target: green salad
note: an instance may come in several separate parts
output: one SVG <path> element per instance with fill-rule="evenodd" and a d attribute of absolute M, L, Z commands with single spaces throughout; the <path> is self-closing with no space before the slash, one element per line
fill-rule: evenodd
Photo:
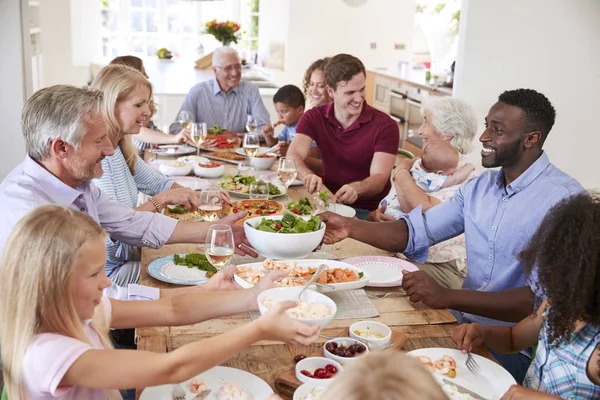
<path fill-rule="evenodd" d="M 205 255 L 197 253 L 190 253 L 183 256 L 183 257 L 177 254 L 174 255 L 174 261 L 176 265 L 186 266 L 189 268 L 196 268 L 200 270 L 206 271 L 206 277 L 211 278 L 216 272 L 217 274 L 217 269 L 210 263 Z"/>
<path fill-rule="evenodd" d="M 309 215 L 313 212 L 314 208 L 313 204 L 306 196 L 297 201 L 290 201 L 287 205 L 287 209 L 294 214 L 299 215 Z M 325 209 L 329 206 L 329 200 L 327 192 L 323 191 L 318 194 L 319 198 L 323 201 Z"/>
<path fill-rule="evenodd" d="M 168 206 L 169 211 L 170 211 L 177 214 L 185 214 L 191 211 L 193 211 L 192 210 L 184 208 L 182 205 L 178 204 L 179 205 L 172 206 Z"/>
<path fill-rule="evenodd" d="M 226 130 L 218 125 L 214 125 L 214 126 L 207 129 L 207 132 L 210 134 L 221 134 L 221 133 Z"/>
<path fill-rule="evenodd" d="M 263 218 L 260 223 L 256 227 L 256 229 L 267 232 L 278 233 L 301 233 L 314 232 L 320 229 L 321 222 L 320 218 L 316 216 L 312 216 L 309 220 L 305 220 L 301 217 L 297 217 L 290 213 L 285 213 L 281 219 L 269 219 Z"/>
<path fill-rule="evenodd" d="M 224 189 L 229 191 L 248 194 L 249 192 L 249 185 L 257 181 L 254 176 L 249 176 L 237 175 L 233 176 L 229 175 L 223 178 L 219 185 Z M 270 182 L 267 182 L 269 187 L 269 194 L 273 196 L 282 195 L 281 189 L 277 186 Z"/>

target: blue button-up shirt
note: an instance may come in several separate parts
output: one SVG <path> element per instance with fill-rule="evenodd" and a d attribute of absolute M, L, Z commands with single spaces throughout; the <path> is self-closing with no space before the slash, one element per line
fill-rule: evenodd
<path fill-rule="evenodd" d="M 561 200 L 583 191 L 582 185 L 550 163 L 547 155 L 543 153 L 528 169 L 509 185 L 505 186 L 503 170 L 490 170 L 464 184 L 453 198 L 434 207 L 424 214 L 419 207 L 403 218 L 408 222 L 409 238 L 404 255 L 418 263 L 426 262 L 429 246 L 456 236 L 464 232 L 466 237 L 468 270 L 463 289 L 493 292 L 521 287 L 529 284 L 535 292 L 535 282 L 528 282 L 523 265 L 516 256 L 526 245 L 541 223 L 547 212 Z M 476 322 L 492 325 L 506 324 L 496 320 L 463 313 L 463 322 Z"/>
<path fill-rule="evenodd" d="M 22 217 L 37 207 L 46 204 L 56 204 L 86 213 L 101 225 L 104 230 L 114 239 L 134 246 L 159 248 L 168 241 L 178 222 L 159 213 L 137 212 L 105 195 L 90 180 L 75 188 L 71 188 L 26 155 L 25 160 L 12 170 L 0 185 L 0 252 L 1 256 L 9 236 L 15 226 Z M 158 290 L 140 285 L 131 285 L 126 289 L 114 285 L 106 291 L 109 297 L 124 299 L 158 298 Z"/>
<path fill-rule="evenodd" d="M 235 87 L 226 93 L 222 91 L 216 78 L 202 82 L 191 88 L 180 110 L 192 112 L 194 122 L 205 122 L 210 127 L 217 125 L 237 133 L 244 132 L 247 119 L 247 115 L 252 115 L 257 121 L 259 130 L 270 121 L 269 113 L 261 99 L 258 86 L 248 82 L 242 81 Z M 170 126 L 170 133 L 177 134 L 181 129 L 177 121 Z"/>

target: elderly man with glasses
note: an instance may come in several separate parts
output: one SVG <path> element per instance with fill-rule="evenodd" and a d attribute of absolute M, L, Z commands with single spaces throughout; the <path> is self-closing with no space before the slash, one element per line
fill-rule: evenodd
<path fill-rule="evenodd" d="M 214 79 L 196 84 L 188 93 L 180 111 L 184 110 L 192 113 L 194 122 L 206 122 L 209 127 L 218 125 L 226 129 L 224 135 L 233 137 L 237 133 L 244 133 L 248 114 L 253 116 L 257 123 L 259 129 L 270 121 L 269 114 L 260 96 L 258 86 L 249 82 L 241 81 L 242 69 L 241 60 L 236 50 L 229 47 L 222 47 L 213 52 L 212 64 L 215 75 Z M 177 121 L 170 126 L 170 133 L 175 134 L 179 132 L 180 128 Z"/>

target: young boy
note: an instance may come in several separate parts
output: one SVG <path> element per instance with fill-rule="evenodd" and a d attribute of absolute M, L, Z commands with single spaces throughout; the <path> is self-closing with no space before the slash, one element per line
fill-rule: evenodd
<path fill-rule="evenodd" d="M 300 89 L 293 85 L 285 85 L 278 90 L 273 99 L 275 108 L 278 114 L 279 119 L 274 125 L 268 124 L 263 127 L 262 132 L 268 146 L 274 146 L 279 141 L 278 155 L 285 156 L 288 148 L 296 133 L 296 126 L 304 112 L 305 106 L 305 99 L 304 95 Z M 318 158 L 318 152 L 315 141 L 313 141 L 309 157 Z M 278 138 L 274 138 L 274 127 L 280 124 L 285 125 Z"/>

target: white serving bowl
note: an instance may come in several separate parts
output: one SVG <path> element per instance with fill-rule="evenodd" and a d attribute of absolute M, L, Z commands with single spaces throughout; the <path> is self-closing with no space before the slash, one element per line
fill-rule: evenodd
<path fill-rule="evenodd" d="M 214 167 L 202 167 L 203 164 L 196 163 L 194 166 L 194 172 L 196 176 L 207 178 L 215 178 L 221 176 L 225 173 L 225 168 L 223 164 L 219 163 L 221 165 Z"/>
<path fill-rule="evenodd" d="M 202 163 L 206 163 L 210 162 L 210 160 L 204 157 L 195 155 L 191 155 L 187 156 L 180 157 L 176 160 L 179 161 L 188 162 L 193 164 Z"/>
<path fill-rule="evenodd" d="M 390 341 L 392 332 L 388 326 L 382 323 L 374 321 L 360 321 L 352 324 L 349 329 L 349 334 L 351 338 L 357 338 L 366 342 L 372 348 L 382 347 Z M 377 338 L 361 336 L 356 334 L 355 331 L 358 331 L 362 333 L 374 333 L 382 336 L 381 338 Z"/>
<path fill-rule="evenodd" d="M 319 380 L 311 379 L 311 382 L 304 383 L 297 388 L 294 392 L 292 400 L 302 400 L 308 396 L 313 390 L 320 387 L 325 388 L 331 383 L 332 379 L 321 379 Z"/>
<path fill-rule="evenodd" d="M 297 363 L 295 368 L 295 372 L 296 378 L 300 381 L 304 383 L 309 382 L 317 382 L 330 381 L 339 375 L 343 370 L 342 365 L 335 361 L 324 357 L 310 357 L 302 360 Z M 332 378 L 326 379 L 322 379 L 312 378 L 305 375 L 299 371 L 306 370 L 312 373 L 319 368 L 324 368 L 328 364 L 332 364 L 337 368 L 337 372 Z"/>
<path fill-rule="evenodd" d="M 362 342 L 356 339 L 347 337 L 342 337 L 328 340 L 323 346 L 323 350 L 325 357 L 338 362 L 343 365 L 354 362 L 355 361 L 368 353 L 369 351 L 368 347 Z M 329 342 L 334 342 L 339 345 L 343 345 L 347 347 L 354 344 L 361 344 L 365 347 L 365 351 L 363 353 L 359 353 L 354 357 L 344 357 L 336 355 L 328 351 L 326 347 Z"/>
<path fill-rule="evenodd" d="M 176 176 L 184 176 L 189 174 L 192 170 L 192 166 L 188 163 L 181 161 L 170 161 L 159 164 L 159 171 L 165 175 Z"/>
<path fill-rule="evenodd" d="M 321 329 L 329 324 L 333 319 L 337 311 L 336 303 L 330 298 L 320 293 L 313 290 L 305 290 L 300 301 L 306 303 L 318 303 L 326 305 L 330 309 L 330 314 L 324 317 L 307 319 L 303 318 L 297 318 L 297 320 L 310 325 L 320 325 Z M 257 298 L 258 307 L 261 315 L 265 313 L 269 310 L 263 303 L 265 299 L 271 299 L 278 302 L 281 302 L 290 300 L 295 301 L 299 293 L 304 287 L 279 287 L 266 290 L 260 293 Z"/>
<path fill-rule="evenodd" d="M 263 216 L 251 218 L 244 222 L 244 229 L 246 237 L 254 249 L 262 256 L 269 258 L 282 260 L 291 259 L 304 258 L 314 250 L 321 242 L 324 236 L 325 230 L 325 224 L 322 222 L 319 230 L 312 232 L 294 234 L 288 233 L 278 233 L 261 231 L 255 228 L 260 224 L 262 218 L 271 219 L 281 219 L 282 215 L 275 215 L 271 216 Z M 308 220 L 310 216 L 305 216 L 301 218 Z"/>
<path fill-rule="evenodd" d="M 267 170 L 271 168 L 274 164 L 277 159 L 276 155 L 272 153 L 266 153 L 271 156 L 269 157 L 264 158 L 258 157 L 251 157 L 250 160 L 250 164 L 257 170 Z"/>

